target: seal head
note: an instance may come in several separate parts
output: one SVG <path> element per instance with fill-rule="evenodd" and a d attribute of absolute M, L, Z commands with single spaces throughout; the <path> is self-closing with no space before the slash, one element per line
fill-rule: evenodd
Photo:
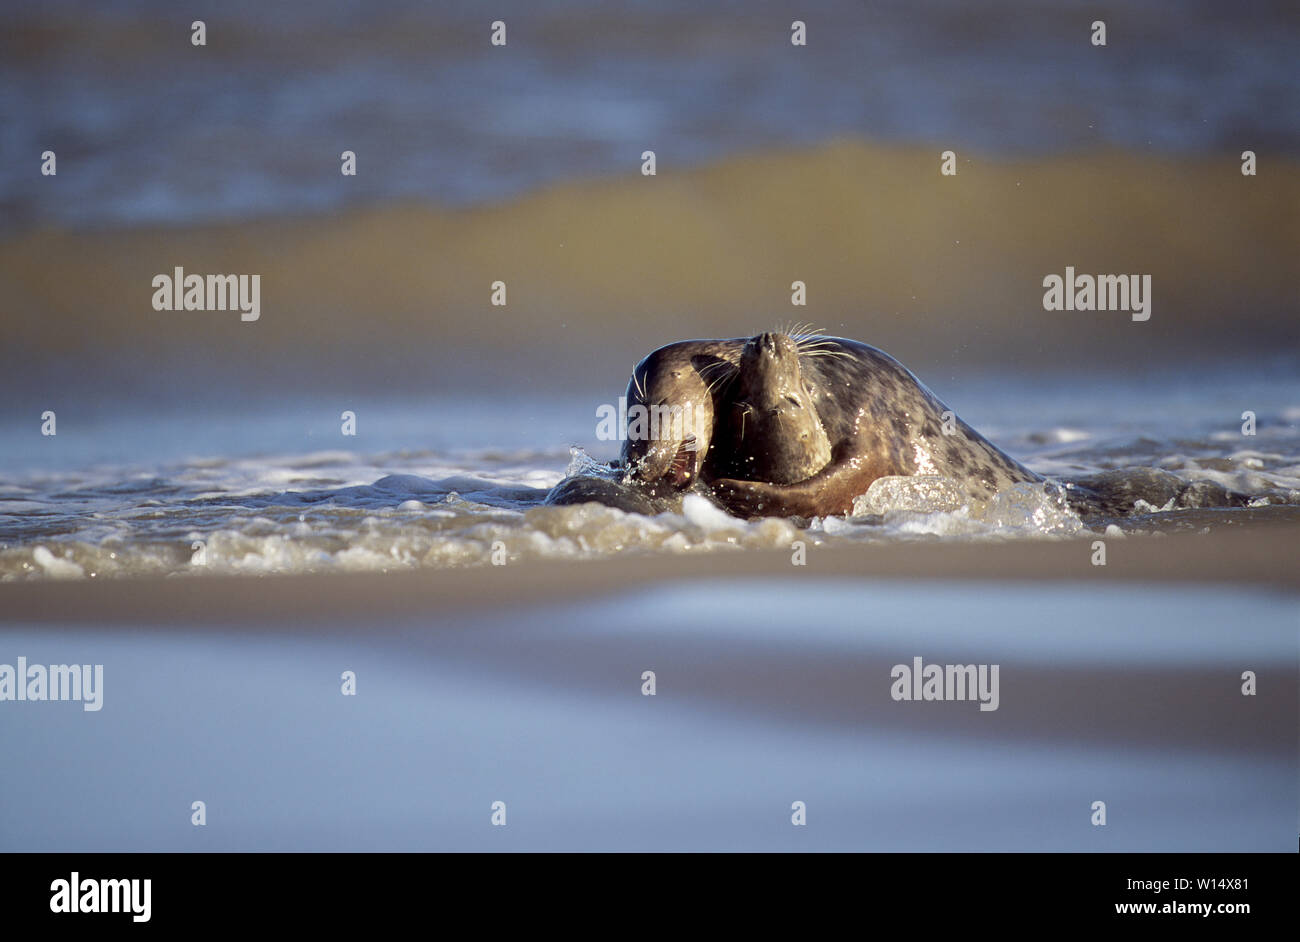
<path fill-rule="evenodd" d="M 628 407 L 628 421 L 619 464 L 624 470 L 624 483 L 647 488 L 653 495 L 685 490 L 700 480 L 714 440 L 717 388 L 734 373 L 737 352 L 724 342 L 691 341 L 667 345 L 653 352 L 635 366 L 625 396 Z"/>
<path fill-rule="evenodd" d="M 810 389 L 804 377 L 797 342 L 784 333 L 765 332 L 744 343 L 737 372 L 725 397 L 724 422 L 717 435 L 722 446 L 715 461 L 717 476 L 786 485 L 806 480 L 827 466 L 832 458 L 831 444 L 822 423 Z"/>

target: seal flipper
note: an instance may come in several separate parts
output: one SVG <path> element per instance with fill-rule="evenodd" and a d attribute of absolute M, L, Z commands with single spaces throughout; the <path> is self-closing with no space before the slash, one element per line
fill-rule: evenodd
<path fill-rule="evenodd" d="M 728 511 L 738 516 L 753 517 L 757 516 L 820 517 L 852 513 L 854 498 L 866 493 L 872 482 L 889 472 L 880 468 L 874 463 L 859 457 L 831 465 L 804 481 L 788 485 L 730 479 L 719 479 L 712 482 L 714 496 Z"/>
<path fill-rule="evenodd" d="M 627 512 L 652 516 L 673 508 L 672 503 L 656 497 L 644 489 L 604 478 L 591 476 L 573 476 L 563 480 L 550 491 L 544 501 L 547 506 L 569 506 L 587 503 L 597 503 Z"/>

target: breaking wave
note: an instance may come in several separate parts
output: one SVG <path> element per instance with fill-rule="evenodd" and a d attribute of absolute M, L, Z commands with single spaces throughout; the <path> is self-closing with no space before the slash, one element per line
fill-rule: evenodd
<path fill-rule="evenodd" d="M 1235 451 L 1200 457 L 1179 454 L 1153 465 L 1094 471 L 1089 479 L 1131 499 L 1123 513 L 1082 514 L 1068 487 L 1054 481 L 1014 485 L 979 506 L 966 502 L 952 482 L 936 476 L 881 478 L 856 501 L 853 515 L 804 521 L 736 519 L 697 494 L 686 497 L 678 511 L 646 516 L 599 505 L 545 506 L 545 494 L 568 473 L 599 474 L 604 465 L 575 448 L 566 460 L 563 451 L 505 453 L 497 450 L 452 457 L 417 451 L 366 456 L 340 450 L 266 459 L 192 460 L 149 472 L 118 468 L 14 478 L 0 493 L 0 580 L 361 571 L 478 566 L 535 559 L 595 559 L 626 553 L 700 554 L 789 547 L 798 539 L 814 546 L 856 541 L 1057 539 L 1099 534 L 1141 536 L 1226 525 L 1249 516 L 1300 514 L 1300 463 L 1283 452 Z M 1232 492 L 1246 499 L 1236 506 L 1181 500 L 1178 495 Z M 1047 448 L 1070 448 L 1075 465 L 1088 445 L 1078 438 L 1053 436 Z M 1058 452 L 1034 463 L 1041 470 L 1065 457 Z"/>

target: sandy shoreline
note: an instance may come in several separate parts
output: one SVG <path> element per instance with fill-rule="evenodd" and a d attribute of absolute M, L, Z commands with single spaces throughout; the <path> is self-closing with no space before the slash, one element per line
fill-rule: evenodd
<path fill-rule="evenodd" d="M 281 217 L 221 225 L 93 231 L 35 231 L 0 241 L 0 274 L 12 314 L 3 357 L 18 375 L 82 384 L 90 376 L 124 390 L 169 367 L 191 377 L 187 385 L 344 387 L 352 380 L 423 388 L 450 380 L 491 389 L 519 374 L 538 382 L 621 383 L 634 359 L 666 341 L 692 336 L 736 336 L 794 318 L 869 341 L 923 372 L 1016 358 L 1041 371 L 1088 362 L 1090 368 L 1287 349 L 1297 338 L 1289 251 L 1297 239 L 1298 175 L 1284 162 L 1257 178 L 1243 178 L 1234 159 L 1186 160 L 1108 153 L 1039 160 L 993 161 L 963 152 L 957 177 L 941 177 L 937 151 L 844 141 L 804 150 L 754 154 L 690 169 L 561 184 L 507 203 L 459 210 L 412 204 L 364 209 L 322 219 Z M 1044 312 L 1042 279 L 1068 265 L 1083 273 L 1149 273 L 1154 287 L 1151 320 L 1137 326 L 1122 312 Z M 245 325 L 236 313 L 153 311 L 151 278 L 175 265 L 191 273 L 259 273 L 262 317 Z M 807 284 L 807 306 L 791 307 L 791 285 L 797 279 Z M 508 305 L 492 306 L 491 287 L 498 279 L 508 286 Z"/>
<path fill-rule="evenodd" d="M 0 846 L 7 850 L 718 850 L 1279 851 L 1294 847 L 1296 761 L 1294 527 L 1218 535 L 1108 541 L 1109 566 L 1092 568 L 1088 542 L 887 546 L 812 553 L 806 569 L 792 569 L 786 555 L 755 553 L 337 577 L 221 578 L 3 586 L 0 660 L 104 664 L 103 709 L 89 714 L 76 703 L 7 703 L 0 706 L 0 736 L 26 766 L 0 789 Z M 894 664 L 997 664 L 997 709 L 964 699 L 902 702 L 891 695 Z M 509 804 L 509 828 L 494 828 L 488 818 L 496 801 Z M 206 801 L 209 826 L 190 826 L 192 801 Z M 792 801 L 807 803 L 809 827 L 791 827 Z M 1258 673 L 1258 696 L 1242 696 L 1242 670 Z M 1091 824 L 1096 800 L 1109 806 L 1109 826 Z M 643 694 L 647 669 L 657 676 L 656 696 Z M 356 677 L 356 696 L 340 692 L 346 677 Z"/>
<path fill-rule="evenodd" d="M 31 771 L 0 786 L 0 845 L 9 850 L 677 850 L 1233 850 L 1276 851 L 1295 846 L 1297 526 L 1257 523 L 1198 534 L 1107 539 L 1107 566 L 1091 565 L 1092 541 L 926 542 L 809 549 L 806 567 L 792 567 L 788 552 L 739 551 L 384 573 L 20 583 L 0 586 L 0 660 L 104 664 L 103 710 L 87 714 L 76 703 L 4 703 L 0 734 Z M 968 702 L 899 702 L 890 695 L 894 664 L 998 664 L 998 709 Z M 510 828 L 493 828 L 488 816 L 495 801 L 509 803 Z M 188 825 L 193 800 L 206 801 L 212 827 Z M 1090 824 L 1094 800 L 1110 806 L 1114 826 Z M 794 800 L 810 808 L 809 829 L 789 825 Z M 1241 695 L 1243 669 L 1259 674 L 1259 696 Z M 658 677 L 655 697 L 642 693 L 647 669 Z M 340 681 L 357 677 L 356 696 L 340 695 Z"/>
<path fill-rule="evenodd" d="M 1250 585 L 1293 591 L 1300 583 L 1295 551 L 1300 547 L 1300 525 L 1283 523 L 1215 532 L 1208 535 L 1177 534 L 1166 537 L 1107 539 L 1107 566 L 1092 566 L 1092 540 L 985 543 L 915 543 L 808 549 L 808 565 L 796 568 L 785 551 L 640 556 L 594 561 L 537 561 L 494 567 L 373 573 L 276 576 L 224 576 L 65 582 L 51 581 L 0 585 L 0 624 L 82 622 L 149 625 L 282 623 L 287 627 L 365 616 L 393 618 L 426 611 L 464 611 L 616 595 L 633 588 L 710 579 L 761 579 L 772 576 L 888 580 L 971 580 L 1006 583 L 1060 580 L 1087 586 L 1118 583 L 1213 584 Z"/>

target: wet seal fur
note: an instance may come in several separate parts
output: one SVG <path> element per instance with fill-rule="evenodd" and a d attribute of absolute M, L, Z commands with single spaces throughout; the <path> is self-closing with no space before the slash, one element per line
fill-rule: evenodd
<path fill-rule="evenodd" d="M 970 500 L 981 503 L 1015 483 L 1047 481 L 1004 453 L 954 414 L 903 365 L 883 351 L 857 341 L 792 330 L 764 333 L 751 338 L 682 341 L 658 348 L 636 365 L 626 393 L 628 404 L 670 410 L 677 406 L 690 421 L 661 423 L 656 436 L 630 434 L 614 467 L 618 480 L 574 476 L 563 481 L 545 498 L 548 505 L 593 501 L 637 513 L 678 512 L 687 493 L 701 494 L 737 516 L 811 517 L 848 514 L 874 481 L 885 476 L 939 475 L 956 482 Z M 1106 473 L 1063 484 L 1061 495 L 1076 512 L 1093 519 L 1132 515 L 1139 498 L 1157 506 L 1196 507 L 1246 506 L 1250 499 L 1209 481 L 1185 482 L 1168 473 L 1134 468 L 1131 473 Z"/>
<path fill-rule="evenodd" d="M 764 334 L 755 339 L 776 363 L 769 371 L 778 378 L 782 392 L 797 385 L 807 392 L 809 410 L 820 424 L 829 448 L 829 461 L 801 476 L 792 472 L 809 470 L 809 463 L 799 463 L 787 421 L 775 421 L 750 441 L 748 431 L 727 448 L 733 458 L 764 453 L 769 466 L 756 474 L 731 475 L 735 461 L 717 461 L 705 472 L 720 471 L 709 481 L 716 498 L 733 513 L 744 516 L 826 516 L 852 513 L 855 498 L 866 493 L 873 481 L 887 476 L 940 475 L 955 481 L 972 501 L 988 501 L 997 491 L 1017 483 L 1044 480 L 1005 454 L 954 414 L 907 369 L 883 351 L 857 341 L 823 336 Z M 723 399 L 753 399 L 752 380 L 743 357 L 732 384 L 721 392 Z M 793 411 L 796 397 L 788 397 Z"/>
<path fill-rule="evenodd" d="M 737 370 L 724 391 L 725 408 L 718 409 L 718 426 L 714 434 L 715 448 L 712 472 L 728 478 L 788 485 L 807 480 L 832 462 L 832 449 L 815 404 L 813 390 L 803 378 L 796 341 L 785 334 L 765 333 L 749 340 L 742 349 Z"/>
<path fill-rule="evenodd" d="M 675 503 L 682 493 L 705 484 L 716 501 L 737 516 L 821 516 L 851 513 L 854 501 L 878 478 L 892 475 L 941 474 L 963 483 L 970 498 L 984 501 L 1005 485 L 1043 479 L 1007 456 L 953 414 L 944 435 L 946 406 L 890 355 L 858 341 L 797 332 L 768 332 L 752 338 L 683 341 L 658 348 L 637 365 L 627 388 L 627 404 L 681 410 L 691 421 L 663 424 L 657 436 L 629 435 L 617 464 L 630 495 L 609 484 L 585 485 L 568 478 L 547 496 L 548 504 L 578 503 L 583 498 L 625 507 Z"/>

